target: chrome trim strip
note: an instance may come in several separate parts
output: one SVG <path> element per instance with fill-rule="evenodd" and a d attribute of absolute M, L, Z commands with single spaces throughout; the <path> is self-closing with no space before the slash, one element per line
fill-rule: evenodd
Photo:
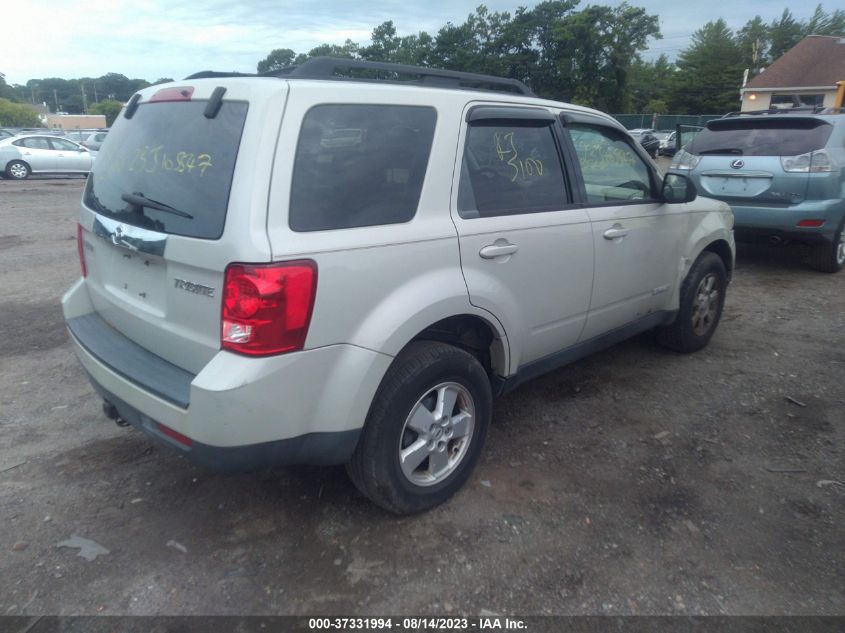
<path fill-rule="evenodd" d="M 93 228 L 94 234 L 108 241 L 114 245 L 129 249 L 129 250 L 163 257 L 168 235 L 124 223 L 98 215 L 96 215 Z"/>
<path fill-rule="evenodd" d="M 760 171 L 735 171 L 713 170 L 706 171 L 702 171 L 700 175 L 705 176 L 728 177 L 735 178 L 773 178 L 774 174 L 770 172 Z"/>

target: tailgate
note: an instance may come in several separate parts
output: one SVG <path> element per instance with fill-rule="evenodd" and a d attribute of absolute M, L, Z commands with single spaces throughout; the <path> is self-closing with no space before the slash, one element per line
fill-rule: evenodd
<path fill-rule="evenodd" d="M 268 261 L 271 257 L 266 232 L 266 202 L 271 164 L 287 89 L 287 82 L 217 78 L 191 81 L 179 86 L 148 88 L 129 119 L 122 113 L 106 138 L 84 191 L 81 221 L 87 289 L 97 315 L 112 328 L 142 348 L 184 370 L 197 374 L 220 349 L 220 305 L 225 266 L 234 261 Z M 278 112 L 268 131 L 266 124 L 268 110 Z M 210 104 L 223 88 L 223 100 L 216 106 Z"/>

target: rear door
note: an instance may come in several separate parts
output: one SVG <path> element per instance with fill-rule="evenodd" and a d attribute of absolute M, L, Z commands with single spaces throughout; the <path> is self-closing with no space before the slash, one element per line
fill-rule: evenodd
<path fill-rule="evenodd" d="M 616 128 L 596 122 L 570 122 L 566 127 L 577 157 L 582 181 L 580 185 L 592 224 L 595 249 L 595 270 L 591 304 L 583 336 L 585 340 L 600 335 L 666 308 L 678 275 L 681 237 L 686 234 L 687 216 L 683 211 L 683 205 L 667 205 L 659 201 L 659 186 L 655 172 L 631 143 L 629 136 Z"/>
<path fill-rule="evenodd" d="M 45 136 L 36 136 L 32 137 L 26 137 L 13 143 L 18 146 L 23 158 L 30 166 L 33 172 L 50 171 L 55 171 L 57 162 L 56 154 L 49 143 L 49 138 Z"/>
<path fill-rule="evenodd" d="M 453 218 L 458 231 L 462 266 L 471 302 L 501 318 L 511 341 L 512 370 L 578 342 L 589 305 L 593 265 L 593 246 L 587 213 L 573 204 L 571 189 L 564 172 L 557 119 L 549 110 L 530 107 L 471 105 L 465 113 L 461 136 L 461 158 L 456 173 L 457 197 L 453 199 Z"/>
<path fill-rule="evenodd" d="M 196 374 L 220 348 L 220 299 L 225 268 L 231 261 L 262 262 L 271 258 L 266 231 L 266 209 L 270 167 L 287 89 L 286 81 L 197 80 L 185 86 L 148 89 L 130 118 L 119 116 L 97 158 L 83 195 L 84 252 L 88 269 L 87 287 L 96 311 L 110 325 L 141 346 L 180 367 Z M 209 107 L 210 96 L 218 86 L 226 90 L 219 108 Z"/>

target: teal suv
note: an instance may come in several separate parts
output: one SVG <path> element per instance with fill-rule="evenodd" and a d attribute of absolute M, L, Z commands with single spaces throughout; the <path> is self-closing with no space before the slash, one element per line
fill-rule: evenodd
<path fill-rule="evenodd" d="M 824 114 L 811 110 L 797 111 L 771 110 L 760 112 L 732 114 L 708 123 L 673 159 L 669 171 L 691 177 L 700 194 L 727 202 L 734 212 L 736 241 L 765 241 L 773 244 L 800 243 L 810 246 L 810 263 L 816 270 L 837 273 L 845 264 L 845 114 Z"/>

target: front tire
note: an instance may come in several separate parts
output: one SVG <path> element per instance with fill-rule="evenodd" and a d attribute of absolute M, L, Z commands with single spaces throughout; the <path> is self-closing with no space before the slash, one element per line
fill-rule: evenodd
<path fill-rule="evenodd" d="M 19 160 L 13 160 L 7 164 L 5 172 L 7 178 L 18 180 L 22 180 L 28 178 L 31 172 L 29 165 L 23 161 Z"/>
<path fill-rule="evenodd" d="M 723 308 L 727 283 L 727 272 L 722 259 L 714 253 L 705 251 L 695 261 L 681 287 L 679 312 L 673 324 L 658 331 L 658 342 L 669 349 L 686 353 L 697 351 L 706 346 L 717 328 Z"/>
<path fill-rule="evenodd" d="M 477 359 L 462 349 L 438 342 L 421 341 L 411 343 L 394 360 L 375 396 L 357 447 L 346 469 L 358 489 L 378 506 L 397 514 L 410 514 L 424 511 L 444 502 L 461 488 L 471 473 L 481 453 L 492 412 L 492 394 L 488 376 Z"/>
<path fill-rule="evenodd" d="M 845 265 L 845 218 L 837 230 L 833 242 L 817 246 L 812 249 L 810 253 L 809 260 L 811 267 L 820 272 L 833 273 L 841 271 Z"/>

